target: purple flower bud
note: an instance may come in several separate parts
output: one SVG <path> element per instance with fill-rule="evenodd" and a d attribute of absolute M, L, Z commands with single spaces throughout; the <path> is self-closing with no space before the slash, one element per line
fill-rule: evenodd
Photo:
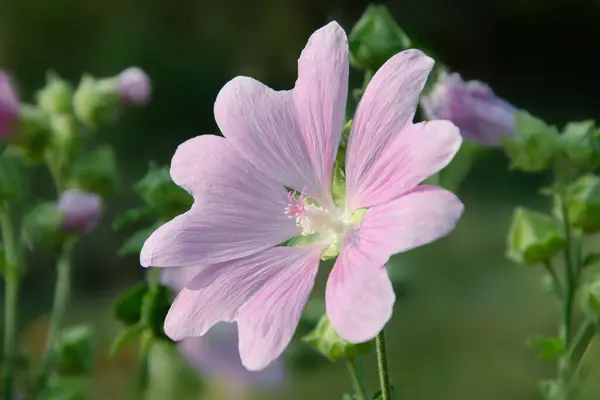
<path fill-rule="evenodd" d="M 102 210 L 102 200 L 97 194 L 83 191 L 78 189 L 67 189 L 60 197 L 58 206 L 64 217 L 62 224 L 63 230 L 83 232 L 91 230 L 95 225 L 101 214 Z"/>
<path fill-rule="evenodd" d="M 16 122 L 18 121 L 20 107 L 18 98 L 8 75 L 2 71 L 0 71 L 0 140 L 8 140 L 15 136 L 17 132 Z"/>
<path fill-rule="evenodd" d="M 285 369 L 281 359 L 277 359 L 264 369 L 260 371 L 248 371 L 242 364 L 238 348 L 238 330 L 235 324 L 222 322 L 216 325 L 204 336 L 187 338 L 181 341 L 178 346 L 180 352 L 185 359 L 204 376 L 227 381 L 228 388 L 234 391 L 244 391 L 253 387 L 276 388 L 282 385 L 285 379 Z"/>
<path fill-rule="evenodd" d="M 143 105 L 149 100 L 151 92 L 151 82 L 149 77 L 144 71 L 137 67 L 130 67 L 123 71 L 118 76 L 118 90 L 121 96 L 121 101 L 126 104 L 131 105 Z"/>
<path fill-rule="evenodd" d="M 421 104 L 428 119 L 443 119 L 452 121 L 460 130 L 465 139 L 489 145 L 496 146 L 500 144 L 500 139 L 504 136 L 511 137 L 515 135 L 515 119 L 514 115 L 516 108 L 505 100 L 496 96 L 489 86 L 479 81 L 464 81 L 459 74 L 455 73 L 450 74 L 442 72 L 432 91 L 421 99 Z"/>
<path fill-rule="evenodd" d="M 231 392 L 242 393 L 253 387 L 258 386 L 276 388 L 283 385 L 285 381 L 286 371 L 282 358 L 277 359 L 264 369 L 259 371 L 248 371 L 242 364 L 238 347 L 238 331 L 237 324 L 221 322 L 212 327 L 208 333 L 201 337 L 190 337 L 179 342 L 178 347 L 181 354 L 200 374 L 226 381 Z M 179 292 L 182 288 L 204 268 L 200 267 L 172 267 L 163 269 L 160 281 L 175 292 Z"/>

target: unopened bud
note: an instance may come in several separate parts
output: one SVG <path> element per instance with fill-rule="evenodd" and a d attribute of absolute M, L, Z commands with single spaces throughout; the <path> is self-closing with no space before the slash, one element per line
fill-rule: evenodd
<path fill-rule="evenodd" d="M 118 80 L 118 89 L 122 103 L 129 105 L 143 105 L 148 102 L 151 92 L 151 81 L 147 74 L 141 69 L 137 67 L 130 67 L 119 74 L 117 78 Z"/>
<path fill-rule="evenodd" d="M 0 140 L 6 141 L 14 137 L 18 131 L 17 127 L 20 111 L 20 107 L 18 98 L 9 76 L 4 72 L 0 70 Z"/>
<path fill-rule="evenodd" d="M 60 211 L 63 213 L 62 228 L 67 231 L 85 232 L 90 230 L 94 227 L 100 216 L 102 211 L 102 200 L 97 194 L 83 191 L 78 189 L 67 189 L 60 197 L 58 206 Z"/>

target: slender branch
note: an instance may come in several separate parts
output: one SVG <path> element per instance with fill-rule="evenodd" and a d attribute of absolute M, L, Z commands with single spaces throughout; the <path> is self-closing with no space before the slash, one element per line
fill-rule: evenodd
<path fill-rule="evenodd" d="M 70 295 L 70 285 L 71 261 L 72 253 L 76 240 L 72 239 L 68 239 L 62 245 L 60 254 L 57 263 L 57 278 L 55 287 L 52 312 L 49 331 L 46 342 L 44 355 L 42 361 L 42 368 L 38 380 L 38 389 L 43 390 L 56 365 L 56 342 L 58 335 L 63 323 L 66 310 Z"/>
<path fill-rule="evenodd" d="M 10 208 L 5 204 L 0 211 L 0 220 L 5 258 L 5 284 L 4 325 L 3 366 L 3 397 L 6 399 L 12 399 L 14 393 L 13 389 L 14 381 L 17 340 L 16 334 L 17 328 L 17 308 L 20 278 L 20 255 L 13 229 L 13 224 L 11 219 Z"/>
<path fill-rule="evenodd" d="M 348 369 L 352 382 L 355 394 L 358 400 L 367 400 L 367 395 L 365 389 L 359 376 L 355 359 L 351 358 L 346 360 L 346 362 Z"/>
<path fill-rule="evenodd" d="M 384 329 L 376 336 L 376 348 L 380 381 L 382 400 L 391 400 L 391 389 L 388 366 L 387 359 L 385 338 Z"/>

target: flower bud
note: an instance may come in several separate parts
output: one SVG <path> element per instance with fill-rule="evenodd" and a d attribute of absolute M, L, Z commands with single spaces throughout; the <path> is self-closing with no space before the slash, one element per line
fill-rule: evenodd
<path fill-rule="evenodd" d="M 580 301 L 581 308 L 588 317 L 594 320 L 600 320 L 600 277 L 595 277 L 593 280 L 585 284 L 581 290 L 581 294 Z"/>
<path fill-rule="evenodd" d="M 89 75 L 85 75 L 82 79 L 74 95 L 73 104 L 75 114 L 82 124 L 91 129 L 97 129 L 103 125 L 111 124 L 118 117 L 120 95 L 117 89 L 117 85 L 115 79 L 110 79 L 98 80 Z"/>
<path fill-rule="evenodd" d="M 517 133 L 514 138 L 505 138 L 501 140 L 507 155 L 511 162 L 511 167 L 528 172 L 537 172 L 542 171 L 552 166 L 560 154 L 560 137 L 556 127 L 548 125 L 543 121 L 523 111 L 516 111 L 516 121 Z"/>
<path fill-rule="evenodd" d="M 331 324 L 326 314 L 323 315 L 317 325 L 309 334 L 301 339 L 310 345 L 324 356 L 333 361 L 343 358 L 351 358 L 361 354 L 368 354 L 371 350 L 372 346 L 372 342 L 368 342 L 356 344 L 350 343 L 341 338 Z"/>
<path fill-rule="evenodd" d="M 83 232 L 91 230 L 95 225 L 101 214 L 102 210 L 102 200 L 97 194 L 83 191 L 78 189 L 67 189 L 60 197 L 58 205 L 59 210 L 63 213 L 62 228 L 66 231 L 72 231 Z"/>
<path fill-rule="evenodd" d="M 6 141 L 14 137 L 18 133 L 17 124 L 20 113 L 20 107 L 18 98 L 15 90 L 8 75 L 2 71 L 0 71 L 0 140 Z"/>
<path fill-rule="evenodd" d="M 514 212 L 512 221 L 508 236 L 508 243 L 507 256 L 516 263 L 529 265 L 549 260 L 565 247 L 566 240 L 557 223 L 549 216 L 519 207 Z"/>
<path fill-rule="evenodd" d="M 390 58 L 397 53 L 412 47 L 412 43 L 410 39 L 398 25 L 385 6 L 381 5 L 369 5 L 363 15 L 353 28 L 349 36 L 349 41 L 350 61 L 353 67 L 360 69 L 370 69 L 374 71 L 378 69 Z"/>
<path fill-rule="evenodd" d="M 78 188 L 90 192 L 96 193 L 104 197 L 112 196 L 116 191 L 119 183 L 118 178 L 117 161 L 113 148 L 107 144 L 101 147 L 89 152 L 81 154 L 76 158 L 71 167 L 70 174 L 69 187 Z"/>
<path fill-rule="evenodd" d="M 569 189 L 569 194 L 568 209 L 571 225 L 576 228 L 580 229 L 585 233 L 590 234 L 600 232 L 600 178 L 593 175 L 586 175 L 577 180 Z"/>
<path fill-rule="evenodd" d="M 428 119 L 442 119 L 452 121 L 460 130 L 465 139 L 493 146 L 499 146 L 502 137 L 511 137 L 515 135 L 515 115 L 516 108 L 505 100 L 496 96 L 489 86 L 479 81 L 464 81 L 458 73 L 449 74 L 445 72 L 440 72 L 438 79 L 429 94 L 422 97 L 421 104 Z"/>
<path fill-rule="evenodd" d="M 128 105 L 143 105 L 148 102 L 151 92 L 151 84 L 150 79 L 146 73 L 141 69 L 137 67 L 130 67 L 119 74 L 117 78 L 118 80 L 118 89 L 122 103 Z"/>
<path fill-rule="evenodd" d="M 73 88 L 68 82 L 62 79 L 57 75 L 53 73 L 48 73 L 46 86 L 36 93 L 37 101 L 39 106 L 42 111 L 50 115 L 70 113 L 72 108 L 73 94 Z"/>

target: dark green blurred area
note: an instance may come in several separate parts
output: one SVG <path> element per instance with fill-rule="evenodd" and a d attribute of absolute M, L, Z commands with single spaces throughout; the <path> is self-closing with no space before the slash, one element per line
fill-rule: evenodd
<path fill-rule="evenodd" d="M 212 113 L 213 101 L 222 85 L 236 75 L 249 75 L 277 89 L 292 88 L 296 75 L 296 60 L 312 31 L 335 18 L 348 32 L 369 2 L 333 0 L 271 0 L 210 2 L 201 0 L 0 0 L 0 67 L 9 71 L 17 80 L 25 101 L 42 85 L 48 67 L 76 83 L 84 71 L 99 76 L 113 75 L 132 64 L 143 68 L 153 79 L 153 101 L 145 108 L 130 112 L 116 128 L 101 133 L 116 146 L 122 177 L 121 193 L 108 204 L 103 226 L 87 237 L 78 252 L 72 320 L 95 319 L 106 335 L 115 331 L 107 312 L 112 297 L 119 290 L 144 277 L 136 257 L 116 258 L 116 251 L 130 231 L 114 233 L 109 226 L 115 215 L 139 204 L 131 185 L 145 174 L 150 160 L 168 163 L 177 145 L 194 135 L 218 132 Z M 505 235 L 512 208 L 518 204 L 546 207 L 533 196 L 546 178 L 506 172 L 506 162 L 500 154 L 493 154 L 477 162 L 459 194 L 466 204 L 465 217 L 453 234 L 437 243 L 396 258 L 390 267 L 392 273 L 407 274 L 407 294 L 398 300 L 394 320 L 388 331 L 393 379 L 400 399 L 501 400 L 539 399 L 536 380 L 553 375 L 552 367 L 537 360 L 535 352 L 523 344 L 530 334 L 553 334 L 556 317 L 555 303 L 541 293 L 540 270 L 513 267 L 504 257 Z M 435 53 L 435 57 L 467 77 L 487 81 L 500 96 L 554 124 L 590 118 L 600 121 L 598 65 L 595 58 L 600 40 L 600 2 L 596 0 L 494 0 L 410 0 L 385 3 L 408 34 Z M 274 397 L 289 399 L 338 399 L 351 389 L 344 365 L 327 365 L 308 372 L 292 373 L 289 390 Z M 23 324 L 47 312 L 54 276 L 45 256 L 36 256 L 21 297 L 25 313 Z M 122 399 L 134 362 L 132 357 L 97 362 L 93 399 Z M 21 338 L 38 343 L 43 334 L 30 327 Z M 377 384 L 373 363 L 370 359 L 368 375 L 372 389 Z M 358 85 L 362 77 L 354 72 L 353 82 Z"/>

